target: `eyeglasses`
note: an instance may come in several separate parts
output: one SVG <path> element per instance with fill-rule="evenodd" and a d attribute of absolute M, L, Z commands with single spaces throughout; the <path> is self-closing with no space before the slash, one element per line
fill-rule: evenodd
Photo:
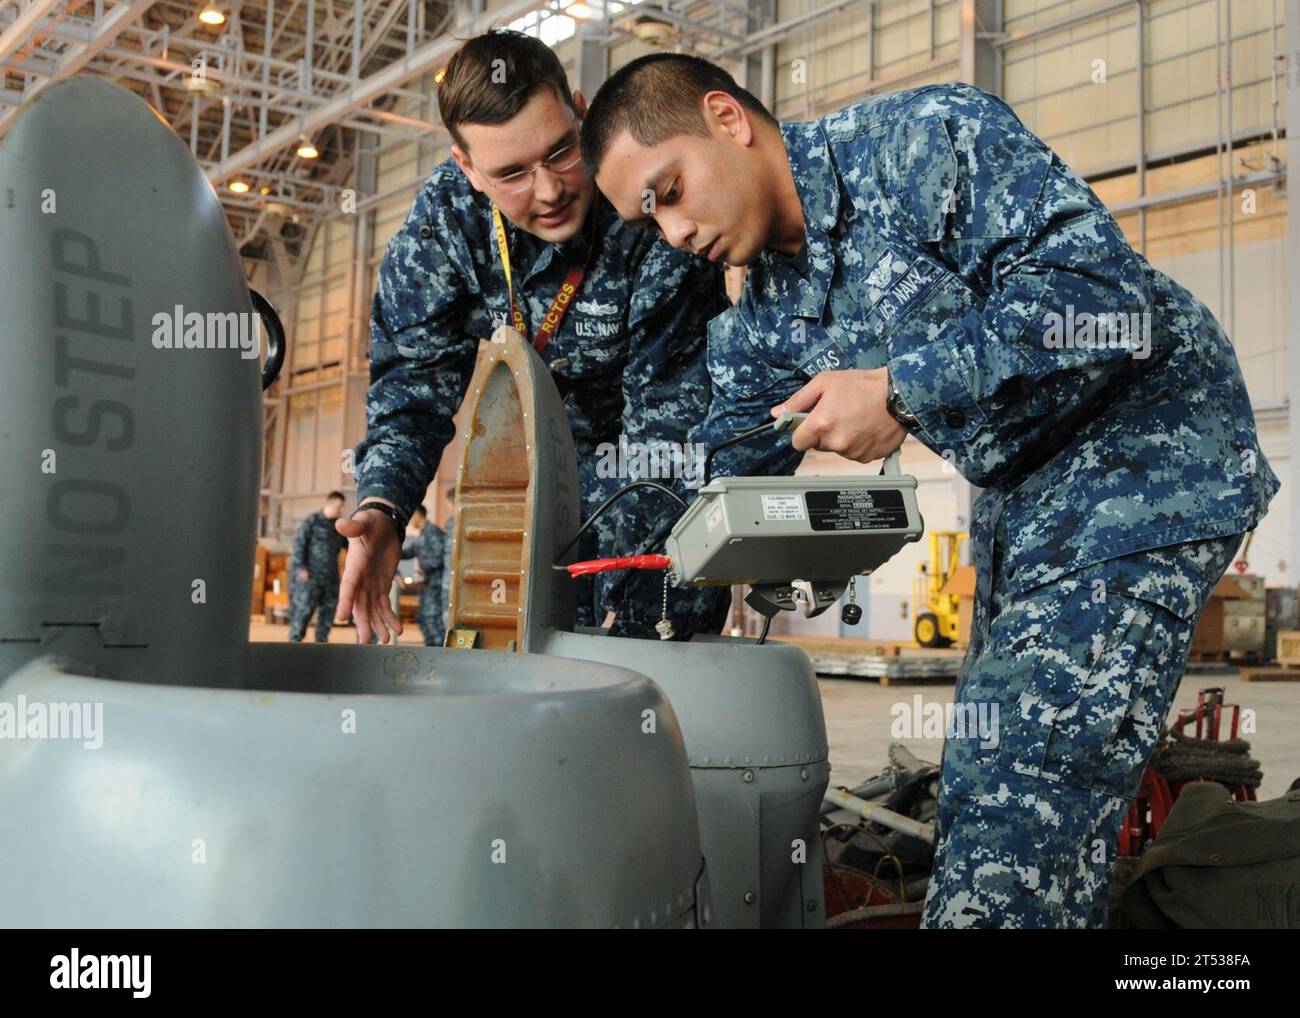
<path fill-rule="evenodd" d="M 581 152 L 579 143 L 575 141 L 559 149 L 542 161 L 530 168 L 522 170 L 494 180 L 497 187 L 506 194 L 521 194 L 533 188 L 535 180 L 535 174 L 538 168 L 544 167 L 550 172 L 557 175 L 573 169 L 581 160 Z"/>

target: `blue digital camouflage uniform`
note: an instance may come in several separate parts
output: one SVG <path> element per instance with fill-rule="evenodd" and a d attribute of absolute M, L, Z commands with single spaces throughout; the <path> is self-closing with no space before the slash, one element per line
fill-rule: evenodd
<path fill-rule="evenodd" d="M 740 304 L 711 324 L 709 359 L 715 394 L 705 429 L 752 419 L 823 370 L 888 366 L 906 405 L 919 419 L 918 438 L 984 490 L 973 509 L 972 552 L 978 576 L 976 633 L 958 684 L 958 699 L 998 706 L 999 739 L 948 739 L 944 750 L 936 861 L 924 919 L 926 926 L 1097 926 L 1112 877 L 1115 838 L 1183 669 L 1195 620 L 1243 532 L 1257 525 L 1279 484 L 1258 446 L 1249 398 L 1231 344 L 1205 305 L 1134 252 L 1099 198 L 995 97 L 961 84 L 932 86 L 873 98 L 815 122 L 781 125 L 803 209 L 808 241 L 795 257 L 767 250 L 754 260 Z M 718 453 L 717 473 L 785 473 L 798 461 L 784 443 L 754 441 Z"/>
<path fill-rule="evenodd" d="M 420 590 L 417 623 L 421 631 L 426 646 L 443 646 L 445 625 L 444 569 L 447 540 L 442 530 L 428 520 L 418 534 L 404 543 L 401 558 L 416 558 L 425 583 Z"/>
<path fill-rule="evenodd" d="M 445 524 L 443 548 L 443 558 L 440 577 L 442 616 L 442 622 L 444 634 L 451 624 L 450 615 L 450 601 L 453 557 L 455 538 L 455 514 L 451 513 L 448 517 Z"/>
<path fill-rule="evenodd" d="M 297 642 L 303 639 L 313 611 L 316 615 L 315 639 L 319 642 L 327 641 L 336 611 L 339 591 L 338 553 L 347 546 L 347 538 L 337 532 L 336 521 L 328 519 L 322 512 L 316 511 L 307 516 L 300 525 L 294 542 L 290 565 L 290 640 Z M 300 580 L 297 573 L 304 568 L 310 574 L 307 581 Z"/>
<path fill-rule="evenodd" d="M 371 384 L 367 401 L 368 426 L 365 440 L 356 449 L 359 501 L 373 494 L 390 499 L 408 513 L 421 501 L 454 429 L 453 420 L 473 372 L 478 342 L 508 320 L 507 286 L 494 235 L 489 198 L 475 191 L 458 167 L 449 159 L 435 170 L 418 195 L 407 221 L 388 246 L 371 312 Z M 564 398 L 579 459 L 584 518 L 629 477 L 602 477 L 598 465 L 602 452 L 620 443 L 685 442 L 690 425 L 704 418 L 711 397 L 704 349 L 707 322 L 728 306 L 720 270 L 672 249 L 653 235 L 627 226 L 600 196 L 594 202 L 596 250 L 577 295 L 543 355 Z M 516 297 L 530 330 L 537 329 L 570 267 L 584 263 L 591 221 L 565 245 L 547 243 L 505 222 Z M 661 519 L 674 518 L 681 511 L 662 501 L 619 504 L 578 546 L 581 559 L 631 553 L 616 543 L 616 530 L 635 543 Z M 677 604 L 682 629 L 696 618 L 725 614 L 725 590 L 685 594 Z M 598 624 L 610 606 L 587 578 L 579 597 L 579 624 Z M 655 636 L 650 625 L 623 629 L 621 635 Z M 661 598 L 657 586 L 653 598 L 655 620 Z"/>
<path fill-rule="evenodd" d="M 1119 832 L 1182 677 L 1197 616 L 1240 543 L 1241 534 L 1182 543 L 1098 562 L 1029 591 L 1009 592 L 1003 558 L 1006 514 L 998 521 L 991 571 L 979 577 L 969 661 L 959 678 L 954 703 L 964 714 L 945 741 L 935 863 L 925 918 L 927 926 L 1076 927 L 1105 927 Z M 992 723 L 968 723 L 982 712 Z"/>

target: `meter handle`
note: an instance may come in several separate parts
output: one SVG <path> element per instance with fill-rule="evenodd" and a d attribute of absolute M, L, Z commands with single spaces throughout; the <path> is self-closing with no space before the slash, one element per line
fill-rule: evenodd
<path fill-rule="evenodd" d="M 772 426 L 775 432 L 793 431 L 809 417 L 809 413 L 800 413 L 786 412 L 778 416 Z M 885 458 L 880 471 L 881 475 L 902 475 L 900 457 L 901 449 L 901 445 Z"/>
<path fill-rule="evenodd" d="M 771 425 L 774 431 L 780 433 L 786 431 L 793 431 L 811 415 L 807 413 L 786 412 L 779 415 Z"/>
<path fill-rule="evenodd" d="M 703 468 L 703 484 L 708 485 L 712 479 L 712 464 L 714 456 L 722 449 L 741 442 L 771 430 L 779 432 L 790 430 L 808 417 L 807 413 L 787 413 L 780 414 L 775 420 L 766 422 L 717 443 L 707 450 Z"/>

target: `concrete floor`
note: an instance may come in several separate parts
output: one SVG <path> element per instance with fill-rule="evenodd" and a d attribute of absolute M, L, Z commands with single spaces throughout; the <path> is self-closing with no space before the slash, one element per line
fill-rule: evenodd
<path fill-rule="evenodd" d="M 887 750 L 899 703 L 914 711 L 914 697 L 920 694 L 922 712 L 932 703 L 945 704 L 953 700 L 954 686 L 940 683 L 882 687 L 873 680 L 829 678 L 819 680 L 827 724 L 833 786 L 852 786 L 888 766 Z M 1251 755 L 1262 764 L 1263 782 L 1256 795 L 1260 799 L 1280 797 L 1300 774 L 1300 681 L 1244 682 L 1232 675 L 1186 675 L 1176 697 L 1174 710 L 1195 707 L 1198 688 L 1223 686 L 1227 703 L 1255 711 L 1255 733 L 1243 736 L 1251 743 Z M 939 763 L 943 738 L 897 739 L 921 760 Z"/>

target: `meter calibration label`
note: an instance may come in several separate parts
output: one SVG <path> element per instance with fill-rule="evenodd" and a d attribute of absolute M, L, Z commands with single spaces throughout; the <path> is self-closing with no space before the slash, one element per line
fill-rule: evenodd
<path fill-rule="evenodd" d="M 763 494 L 761 497 L 764 519 L 770 521 L 789 521 L 806 519 L 803 504 L 798 494 Z"/>
<path fill-rule="evenodd" d="M 902 491 L 895 489 L 848 489 L 811 491 L 805 493 L 812 530 L 820 531 L 903 529 L 909 525 Z"/>

